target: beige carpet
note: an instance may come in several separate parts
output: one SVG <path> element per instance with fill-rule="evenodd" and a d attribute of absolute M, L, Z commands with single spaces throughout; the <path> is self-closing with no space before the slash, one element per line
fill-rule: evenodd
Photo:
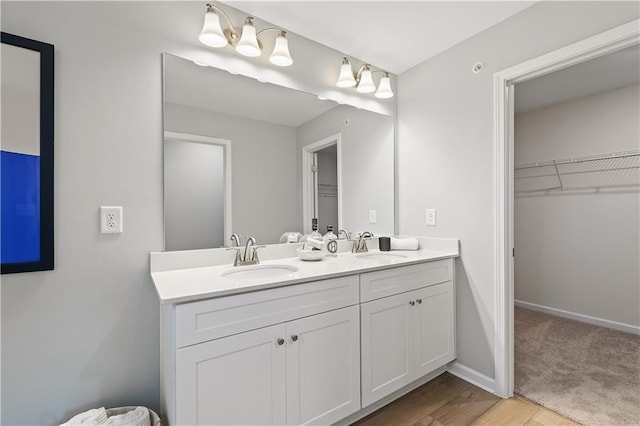
<path fill-rule="evenodd" d="M 515 392 L 548 408 L 585 425 L 640 425 L 640 336 L 579 322 L 516 307 L 515 312 Z"/>

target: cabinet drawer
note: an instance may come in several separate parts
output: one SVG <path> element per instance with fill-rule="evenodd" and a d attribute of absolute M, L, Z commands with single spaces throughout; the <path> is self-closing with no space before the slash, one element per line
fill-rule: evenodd
<path fill-rule="evenodd" d="M 360 275 L 360 286 L 361 302 L 364 302 L 377 299 L 427 286 L 453 280 L 453 259 L 446 259 L 437 261 L 367 273 Z"/>
<path fill-rule="evenodd" d="M 176 344 L 178 348 L 238 333 L 360 303 L 359 302 L 358 276 L 344 277 L 260 291 L 184 304 L 176 306 L 175 318 L 176 324 L 175 332 Z"/>

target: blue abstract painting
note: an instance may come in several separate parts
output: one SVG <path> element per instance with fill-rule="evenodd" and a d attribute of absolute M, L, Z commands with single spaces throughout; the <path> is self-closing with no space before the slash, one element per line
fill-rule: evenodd
<path fill-rule="evenodd" d="M 40 261 L 40 156 L 4 151 L 0 151 L 0 221 L 1 235 L 0 258 L 2 264 Z"/>

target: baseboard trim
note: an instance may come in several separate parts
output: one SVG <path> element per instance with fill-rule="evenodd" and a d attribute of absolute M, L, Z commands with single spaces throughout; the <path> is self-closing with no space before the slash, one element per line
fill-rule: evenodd
<path fill-rule="evenodd" d="M 455 376 L 489 392 L 495 394 L 495 380 L 479 372 L 456 361 L 455 361 L 448 367 L 448 372 Z"/>
<path fill-rule="evenodd" d="M 515 306 L 549 314 L 586 323 L 592 324 L 625 332 L 637 335 L 640 335 L 640 327 L 599 318 L 554 308 L 517 300 L 515 300 Z"/>

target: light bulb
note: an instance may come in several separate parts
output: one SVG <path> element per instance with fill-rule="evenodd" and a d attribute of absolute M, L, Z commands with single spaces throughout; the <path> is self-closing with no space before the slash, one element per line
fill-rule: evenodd
<path fill-rule="evenodd" d="M 288 47 L 288 42 L 285 31 L 281 31 L 277 37 L 275 43 L 274 49 L 269 59 L 272 64 L 279 66 L 288 66 L 292 65 L 293 61 L 290 54 Z"/>
<path fill-rule="evenodd" d="M 356 85 L 356 83 L 351 65 L 346 56 L 343 60 L 340 71 L 339 77 L 336 83 L 337 87 L 352 87 Z"/>
<path fill-rule="evenodd" d="M 212 7 L 208 7 L 205 16 L 203 28 L 199 36 L 200 42 L 208 46 L 218 48 L 226 46 L 228 41 L 224 34 L 220 24 L 220 20 L 219 17 Z"/>
<path fill-rule="evenodd" d="M 375 96 L 379 98 L 390 98 L 394 96 L 393 92 L 391 88 L 389 74 L 385 73 L 381 79 L 377 90 Z"/>
<path fill-rule="evenodd" d="M 256 31 L 252 21 L 254 19 L 251 17 L 247 17 L 243 26 L 242 33 L 239 41 L 235 48 L 237 52 L 245 56 L 251 57 L 255 57 L 260 56 L 261 52 L 261 48 L 259 46 L 256 34 Z"/>
<path fill-rule="evenodd" d="M 360 76 L 360 80 L 357 85 L 356 90 L 361 93 L 370 93 L 376 90 L 376 88 L 373 82 L 372 75 L 368 65 L 366 65 Z"/>

